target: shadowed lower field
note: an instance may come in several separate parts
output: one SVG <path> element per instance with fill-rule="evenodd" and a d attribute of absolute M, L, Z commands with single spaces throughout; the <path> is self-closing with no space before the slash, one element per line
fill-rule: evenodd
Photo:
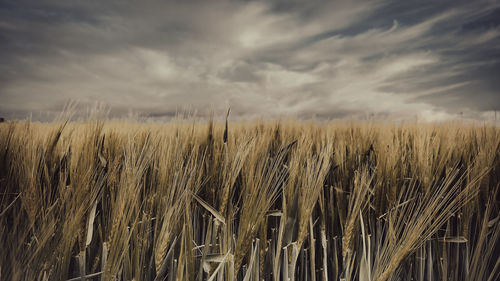
<path fill-rule="evenodd" d="M 499 186 L 500 182 L 500 128 L 450 123 L 438 125 L 421 124 L 339 123 L 262 122 L 231 124 L 226 132 L 224 124 L 176 121 L 167 125 L 91 121 L 84 123 L 0 123 L 0 280 L 358 280 L 363 281 L 408 280 L 499 280 L 500 256 Z"/>

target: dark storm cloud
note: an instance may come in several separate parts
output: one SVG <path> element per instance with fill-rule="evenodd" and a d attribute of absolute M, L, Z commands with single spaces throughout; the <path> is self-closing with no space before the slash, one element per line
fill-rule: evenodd
<path fill-rule="evenodd" d="M 12 118 L 20 118 L 31 112 L 38 116 L 48 116 L 60 110 L 68 100 L 78 100 L 82 104 L 91 104 L 97 101 L 109 104 L 113 115 L 120 116 L 132 111 L 151 117 L 170 117 L 181 108 L 188 107 L 203 113 L 231 106 L 234 117 L 296 115 L 302 118 L 317 116 L 324 118 L 355 118 L 371 115 L 389 118 L 406 118 L 417 116 L 429 120 L 449 119 L 459 116 L 481 119 L 500 107 L 499 82 L 495 74 L 500 72 L 500 6 L 498 1 L 370 1 L 362 4 L 349 1 L 322 2 L 318 1 L 158 1 L 154 2 L 114 1 L 18 1 L 1 1 L 0 13 L 0 114 Z"/>

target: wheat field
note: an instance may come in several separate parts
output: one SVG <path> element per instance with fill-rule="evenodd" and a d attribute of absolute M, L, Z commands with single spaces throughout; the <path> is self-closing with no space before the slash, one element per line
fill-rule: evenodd
<path fill-rule="evenodd" d="M 237 123 L 179 120 L 162 124 L 102 121 L 97 119 L 83 122 L 13 122 L 0 124 L 0 280 L 242 280 L 246 281 L 269 280 L 346 280 L 375 281 L 398 280 L 500 280 L 500 198 L 498 193 L 500 182 L 500 129 L 492 125 L 467 124 L 456 122 L 439 124 L 364 122 L 302 122 L 291 120 Z"/>

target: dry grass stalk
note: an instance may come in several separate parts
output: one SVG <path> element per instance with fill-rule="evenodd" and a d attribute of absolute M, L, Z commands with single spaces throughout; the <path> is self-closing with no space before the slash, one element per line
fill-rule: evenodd
<path fill-rule="evenodd" d="M 492 281 L 499 278 L 500 226 L 500 205 L 497 191 L 500 184 L 500 128 L 487 125 L 482 126 L 453 123 L 442 124 L 329 123 L 300 122 L 293 120 L 246 123 L 209 123 L 178 120 L 166 124 L 102 121 L 95 118 L 85 122 L 66 122 L 68 115 L 54 123 L 11 122 L 0 124 L 0 248 L 0 278 L 7 280 L 129 280 L 241 280 L 248 279 L 369 280 L 442 280 L 446 279 Z"/>

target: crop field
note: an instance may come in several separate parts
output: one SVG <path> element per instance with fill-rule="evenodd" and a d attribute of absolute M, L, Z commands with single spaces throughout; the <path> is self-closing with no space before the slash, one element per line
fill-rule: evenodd
<path fill-rule="evenodd" d="M 341 280 L 377 281 L 398 280 L 462 280 L 491 281 L 500 280 L 500 127 L 456 122 L 439 124 L 363 122 L 340 122 L 258 121 L 243 123 L 177 120 L 165 124 L 90 120 L 85 122 L 55 122 L 51 123 L 11 122 L 0 124 L 0 280 L 237 280 L 252 281 L 305 280 L 310 281 Z"/>

